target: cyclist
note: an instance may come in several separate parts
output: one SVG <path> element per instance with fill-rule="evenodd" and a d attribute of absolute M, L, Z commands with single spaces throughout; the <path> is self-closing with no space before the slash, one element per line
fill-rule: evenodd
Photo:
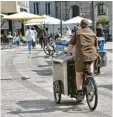
<path fill-rule="evenodd" d="M 89 73 L 90 71 L 90 67 L 92 63 L 92 62 L 96 60 L 98 56 L 97 47 L 97 40 L 98 42 L 96 35 L 93 31 L 88 28 L 88 21 L 87 19 L 83 19 L 80 24 L 80 28 L 75 32 L 74 33 L 70 41 L 70 43 L 68 47 L 65 51 L 65 52 L 69 52 L 74 46 L 76 43 L 75 50 L 75 61 L 76 77 L 76 82 L 75 82 L 77 86 L 77 98 L 79 101 L 79 97 L 80 98 L 83 91 L 82 90 L 82 85 L 83 81 L 82 76 L 85 68 L 85 72 L 87 70 Z"/>

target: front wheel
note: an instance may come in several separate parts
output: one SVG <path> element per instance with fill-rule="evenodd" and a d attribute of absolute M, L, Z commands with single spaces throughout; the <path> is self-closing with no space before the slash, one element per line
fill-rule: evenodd
<path fill-rule="evenodd" d="M 88 78 L 87 80 L 86 93 L 86 97 L 87 103 L 91 111 L 95 110 L 97 106 L 98 100 L 98 95 L 96 83 L 94 79 L 92 78 Z"/>
<path fill-rule="evenodd" d="M 53 84 L 54 97 L 55 102 L 58 104 L 60 103 L 61 99 L 61 88 L 60 81 L 55 81 Z"/>

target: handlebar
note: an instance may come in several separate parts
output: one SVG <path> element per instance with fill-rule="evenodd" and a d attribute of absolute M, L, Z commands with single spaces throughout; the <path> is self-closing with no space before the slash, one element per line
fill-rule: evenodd
<path fill-rule="evenodd" d="M 63 53 L 71 56 L 73 55 L 71 52 L 67 53 L 69 52 L 65 52 Z"/>

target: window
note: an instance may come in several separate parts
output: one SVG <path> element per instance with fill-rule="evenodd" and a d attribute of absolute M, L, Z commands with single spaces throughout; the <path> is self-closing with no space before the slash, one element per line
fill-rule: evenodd
<path fill-rule="evenodd" d="M 37 14 L 39 14 L 39 3 L 36 3 L 36 6 Z"/>
<path fill-rule="evenodd" d="M 35 8 L 36 10 L 35 6 L 35 2 L 34 4 L 34 14 L 36 14 L 36 11 Z"/>
<path fill-rule="evenodd" d="M 45 3 L 45 8 L 46 12 L 45 10 L 46 14 L 46 15 L 50 15 L 50 3 Z"/>
<path fill-rule="evenodd" d="M 34 14 L 39 14 L 39 3 L 34 3 Z"/>
<path fill-rule="evenodd" d="M 104 3 L 100 3 L 98 6 L 98 15 L 105 15 Z"/>
<path fill-rule="evenodd" d="M 72 17 L 80 16 L 79 15 L 79 7 L 77 6 L 73 6 L 72 9 Z"/>

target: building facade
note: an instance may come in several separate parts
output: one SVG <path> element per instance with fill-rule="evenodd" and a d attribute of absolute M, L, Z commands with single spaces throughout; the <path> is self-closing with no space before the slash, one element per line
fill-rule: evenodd
<path fill-rule="evenodd" d="M 24 11 L 29 12 L 29 2 L 27 1 L 2 1 L 0 2 L 1 4 L 1 13 L 8 15 L 9 15 L 19 12 Z M 21 24 L 21 23 L 17 21 L 13 21 L 9 20 L 10 21 L 5 21 L 5 22 L 1 28 L 2 32 L 6 31 L 5 32 L 11 31 L 12 33 L 12 34 L 16 31 L 20 32 L 18 31 L 20 31 L 24 33 L 23 31 L 24 27 L 23 29 L 23 24 Z"/>
<path fill-rule="evenodd" d="M 63 20 L 67 20 L 73 17 L 80 16 L 85 17 L 89 19 L 91 19 L 91 2 L 87 1 L 62 1 L 62 18 Z M 102 15 L 106 17 L 108 22 L 109 22 L 109 33 L 112 34 L 112 1 L 94 1 L 94 5 L 95 17 L 95 21 L 96 21 L 98 17 Z M 55 2 L 56 16 L 58 18 L 60 18 L 60 2 L 58 1 Z"/>
<path fill-rule="evenodd" d="M 44 14 L 54 17 L 55 17 L 56 12 L 55 9 L 55 1 L 30 1 L 29 4 L 30 9 L 30 13 L 41 15 L 45 15 Z"/>

